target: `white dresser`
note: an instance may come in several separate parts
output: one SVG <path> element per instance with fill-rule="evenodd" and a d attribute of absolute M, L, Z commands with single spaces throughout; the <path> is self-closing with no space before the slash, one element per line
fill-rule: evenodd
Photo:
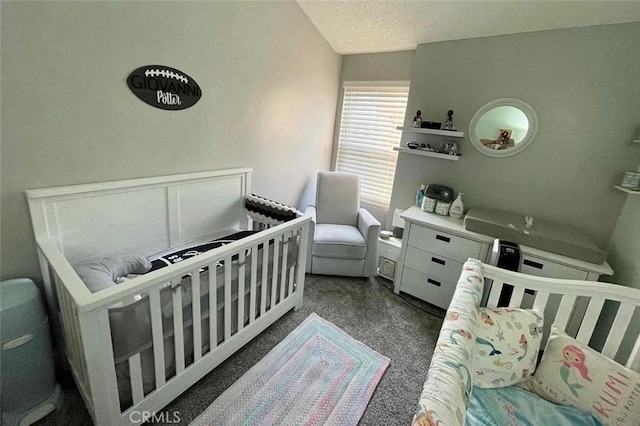
<path fill-rule="evenodd" d="M 402 291 L 447 310 L 464 262 L 471 257 L 488 263 L 494 238 L 490 236 L 468 231 L 463 228 L 463 220 L 425 212 L 413 205 L 402 214 L 405 224 L 402 244 L 395 275 L 394 291 L 397 295 Z M 524 246 L 520 246 L 522 257 L 521 273 L 539 276 L 596 281 L 600 275 L 609 275 L 614 272 L 606 262 L 598 265 Z"/>

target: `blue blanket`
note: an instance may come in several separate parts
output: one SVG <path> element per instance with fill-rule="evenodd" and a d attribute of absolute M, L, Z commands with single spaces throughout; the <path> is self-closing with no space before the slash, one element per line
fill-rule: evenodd
<path fill-rule="evenodd" d="M 470 426 L 491 426 L 524 425 L 537 426 L 541 425 L 566 426 L 602 426 L 602 422 L 588 412 L 578 408 L 553 404 L 532 393 L 515 386 L 510 386 L 492 389 L 473 388 L 471 399 L 467 412 L 466 424 Z"/>

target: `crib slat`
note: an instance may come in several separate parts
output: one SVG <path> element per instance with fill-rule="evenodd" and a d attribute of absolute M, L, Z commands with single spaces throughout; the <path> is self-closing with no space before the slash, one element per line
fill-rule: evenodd
<path fill-rule="evenodd" d="M 523 287 L 515 287 L 511 296 L 508 306 L 514 308 L 519 308 L 521 304 L 523 297 L 525 288 Z"/>
<path fill-rule="evenodd" d="M 241 331 L 244 327 L 244 320 L 245 300 L 244 296 L 245 290 L 245 264 L 246 260 L 245 251 L 241 250 L 239 254 L 238 286 L 237 300 L 238 304 L 237 315 L 238 313 L 237 322 L 237 332 Z"/>
<path fill-rule="evenodd" d="M 547 303 L 550 295 L 549 292 L 539 290 L 536 291 L 535 300 L 533 305 L 533 309 L 536 310 L 544 317 L 544 315 Z"/>
<path fill-rule="evenodd" d="M 182 287 L 179 279 L 172 282 L 173 292 L 172 291 L 173 311 L 174 341 L 175 345 L 176 371 L 176 376 L 182 373 L 185 369 L 184 346 L 183 326 L 182 303 Z"/>
<path fill-rule="evenodd" d="M 63 327 L 63 335 L 65 352 L 69 357 L 73 363 L 74 368 L 76 363 L 76 355 L 74 348 L 72 333 L 72 312 L 68 298 L 70 297 L 66 288 L 62 287 L 57 274 L 54 274 L 54 282 L 59 290 L 58 295 Z"/>
<path fill-rule="evenodd" d="M 260 316 L 264 315 L 266 308 L 267 289 L 268 269 L 269 246 L 269 242 L 265 241 L 263 245 L 262 265 L 261 282 L 261 295 Z"/>
<path fill-rule="evenodd" d="M 276 300 L 278 277 L 278 256 L 280 252 L 280 238 L 274 238 L 274 243 L 272 263 L 273 267 L 272 278 L 271 283 L 272 281 L 271 294 L 271 302 L 270 309 L 274 308 L 276 304 Z"/>
<path fill-rule="evenodd" d="M 224 264 L 224 304 L 223 308 L 224 314 L 224 340 L 225 342 L 229 340 L 231 336 L 231 302 L 232 298 L 231 285 L 232 257 L 230 254 L 229 256 L 225 257 Z"/>
<path fill-rule="evenodd" d="M 640 369 L 640 337 L 637 338 L 633 348 L 626 363 L 626 367 L 634 371 L 638 372 Z"/>
<path fill-rule="evenodd" d="M 289 296 L 293 295 L 294 289 L 294 284 L 296 275 L 297 276 L 299 267 L 298 256 L 295 256 L 294 263 L 291 267 L 290 273 L 289 286 Z M 296 245 L 297 250 L 300 250 L 300 229 L 296 229 L 295 231 L 292 231 L 293 240 Z"/>
<path fill-rule="evenodd" d="M 562 300 L 557 311 L 556 316 L 554 323 L 557 327 L 564 331 L 565 330 L 570 316 L 573 310 L 573 308 L 576 298 L 575 294 L 570 296 L 566 294 L 562 296 Z"/>
<path fill-rule="evenodd" d="M 162 318 L 160 300 L 159 288 L 151 289 L 149 295 L 153 345 L 154 361 L 156 389 L 157 389 L 165 385 L 166 380 L 165 371 L 165 363 L 164 348 L 162 324 Z"/>
<path fill-rule="evenodd" d="M 50 268 L 49 264 L 42 250 L 38 244 L 37 248 L 37 252 L 40 265 L 45 292 L 47 301 L 47 306 L 51 315 L 53 320 L 56 321 L 58 320 L 58 304 L 55 298 L 54 284 L 52 282 Z"/>
<path fill-rule="evenodd" d="M 293 293 L 294 280 L 296 269 L 296 268 L 297 267 L 293 266 L 289 268 L 289 284 L 288 297 L 292 295 Z"/>
<path fill-rule="evenodd" d="M 251 249 L 251 264 L 250 277 L 251 275 L 250 288 L 249 323 L 253 323 L 255 319 L 256 307 L 256 297 L 257 265 L 258 249 L 258 245 L 254 245 Z"/>
<path fill-rule="evenodd" d="M 213 263 L 208 265 L 209 281 L 209 294 L 208 292 L 209 300 L 209 344 L 210 348 L 209 352 L 212 352 L 217 346 L 217 263 Z"/>
<path fill-rule="evenodd" d="M 134 405 L 140 402 L 144 397 L 141 364 L 140 353 L 137 353 L 128 359 L 130 378 L 130 382 L 131 386 L 133 403 Z"/>
<path fill-rule="evenodd" d="M 287 274 L 287 257 L 289 243 L 288 239 L 291 233 L 286 233 L 283 235 L 284 243 L 283 242 L 282 257 L 281 275 L 280 286 L 280 302 L 284 301 L 285 295 L 286 284 Z"/>
<path fill-rule="evenodd" d="M 67 289 L 62 285 L 58 276 L 54 272 L 54 282 L 58 292 L 59 305 L 62 318 L 64 343 L 65 345 L 65 351 L 72 359 L 75 363 L 75 357 L 72 351 L 73 344 L 70 329 L 70 322 L 71 310 L 69 306 Z"/>
<path fill-rule="evenodd" d="M 491 287 L 489 297 L 487 303 L 487 307 L 492 308 L 496 308 L 498 303 L 499 298 L 504 284 L 503 282 L 498 282 L 494 280 Z"/>
<path fill-rule="evenodd" d="M 192 294 L 193 298 L 192 303 L 192 318 L 194 354 L 194 363 L 199 361 L 202 356 L 202 333 L 201 328 L 202 324 L 201 320 L 202 318 L 201 311 L 200 270 L 196 270 L 191 272 L 192 286 Z"/>
<path fill-rule="evenodd" d="M 612 359 L 614 358 L 619 348 L 619 346 L 624 336 L 634 312 L 636 306 L 631 304 L 621 303 L 602 351 L 602 354 Z"/>
<path fill-rule="evenodd" d="M 605 300 L 602 298 L 592 298 L 589 302 L 589 304 L 584 316 L 576 337 L 577 340 L 583 343 L 588 344 L 590 340 L 603 307 Z"/>
<path fill-rule="evenodd" d="M 67 289 L 62 284 L 57 274 L 54 271 L 53 277 L 53 281 L 56 288 L 57 289 L 58 303 L 62 320 L 63 322 L 66 321 L 66 317 L 68 314 L 68 304 L 66 299 L 67 297 Z M 68 331 L 65 323 L 63 323 L 63 336 L 67 345 L 69 344 L 68 339 L 69 341 Z"/>

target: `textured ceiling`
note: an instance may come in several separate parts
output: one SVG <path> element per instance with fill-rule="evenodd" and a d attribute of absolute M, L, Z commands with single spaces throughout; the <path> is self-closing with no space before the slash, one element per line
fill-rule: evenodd
<path fill-rule="evenodd" d="M 377 0 L 353 1 L 296 0 L 302 9 L 336 52 L 340 54 L 352 54 L 406 50 L 415 49 L 418 44 L 441 41 L 566 28 L 640 21 L 640 1 L 539 1 L 531 0 L 509 1 L 475 1 Z"/>

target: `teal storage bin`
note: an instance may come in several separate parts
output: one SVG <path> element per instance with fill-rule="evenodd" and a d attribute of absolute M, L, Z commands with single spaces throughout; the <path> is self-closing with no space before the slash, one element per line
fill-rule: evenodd
<path fill-rule="evenodd" d="M 2 426 L 21 425 L 29 425 L 40 419 L 58 407 L 61 392 L 55 381 L 54 359 L 50 336 L 49 324 L 39 291 L 34 282 L 28 279 L 15 279 L 0 282 L 0 372 L 1 388 L 0 402 L 1 422 Z"/>

